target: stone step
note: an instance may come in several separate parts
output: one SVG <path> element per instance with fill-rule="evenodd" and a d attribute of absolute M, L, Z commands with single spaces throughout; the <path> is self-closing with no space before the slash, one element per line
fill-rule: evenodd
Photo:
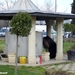
<path fill-rule="evenodd" d="M 46 66 L 43 67 L 48 70 L 54 69 L 52 70 L 61 70 L 66 71 L 71 73 L 75 73 L 75 63 L 67 63 L 69 64 L 64 64 L 52 65 L 48 66 L 50 65 Z"/>
<path fill-rule="evenodd" d="M 57 70 L 60 70 L 61 68 L 61 71 L 64 66 L 64 64 L 59 65 L 57 66 Z"/>
<path fill-rule="evenodd" d="M 72 66 L 71 62 L 70 64 L 65 64 L 63 68 L 61 69 L 66 71 L 70 70 L 70 69 Z"/>
<path fill-rule="evenodd" d="M 75 74 L 75 71 L 67 71 L 74 74 Z"/>
<path fill-rule="evenodd" d="M 46 69 L 52 69 L 57 67 L 54 65 L 50 66 Z"/>
<path fill-rule="evenodd" d="M 75 71 L 75 63 L 73 63 L 70 69 L 70 71 Z"/>

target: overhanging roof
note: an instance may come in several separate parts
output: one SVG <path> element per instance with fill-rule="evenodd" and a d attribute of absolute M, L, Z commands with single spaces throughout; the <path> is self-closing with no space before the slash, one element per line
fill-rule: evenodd
<path fill-rule="evenodd" d="M 69 19 L 75 19 L 75 14 L 71 14 L 63 13 L 55 13 L 51 12 L 53 13 L 49 12 L 51 13 L 47 12 L 42 12 L 44 11 L 37 12 L 33 12 L 29 11 L 31 12 L 28 11 L 28 13 L 32 16 L 36 16 L 37 21 L 38 20 L 42 20 L 51 19 L 56 20 L 56 18 L 60 18 Z M 11 18 L 19 12 L 18 10 L 15 14 L 15 12 L 8 12 L 10 13 L 4 12 L 0 12 L 0 20 L 8 20 L 13 19 Z M 23 12 L 25 12 L 24 10 Z M 27 12 L 27 11 L 26 10 L 26 12 Z"/>
<path fill-rule="evenodd" d="M 75 14 L 63 13 L 50 12 L 44 12 L 46 11 L 42 12 L 38 12 L 30 13 L 32 16 L 36 16 L 38 21 L 39 19 L 42 20 L 51 19 L 56 20 L 56 18 L 62 18 L 66 20 L 67 19 L 75 19 Z"/>
<path fill-rule="evenodd" d="M 75 14 L 59 13 L 53 12 L 42 11 L 30 0 L 19 0 L 15 3 L 16 4 L 12 6 L 14 7 L 12 7 L 8 10 L 4 11 L 0 11 L 0 20 L 8 20 L 12 19 L 13 16 L 17 14 L 17 13 L 21 11 L 22 12 L 27 12 L 32 16 L 36 16 L 36 20 L 42 20 L 51 19 L 56 20 L 56 18 L 60 18 L 69 19 L 75 19 Z"/>

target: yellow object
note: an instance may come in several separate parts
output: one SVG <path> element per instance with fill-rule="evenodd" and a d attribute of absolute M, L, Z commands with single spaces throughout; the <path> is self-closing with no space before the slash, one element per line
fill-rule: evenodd
<path fill-rule="evenodd" d="M 22 56 L 20 58 L 20 64 L 25 64 L 26 62 L 26 57 Z"/>

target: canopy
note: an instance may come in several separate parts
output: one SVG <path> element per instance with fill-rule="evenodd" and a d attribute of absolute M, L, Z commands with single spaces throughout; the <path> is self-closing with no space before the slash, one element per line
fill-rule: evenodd
<path fill-rule="evenodd" d="M 13 5 L 14 6 L 9 9 L 10 10 L 2 11 L 0 13 L 0 19 L 3 20 L 8 20 L 12 19 L 12 17 L 16 14 L 21 11 L 22 12 L 27 12 L 32 16 L 36 16 L 36 20 L 41 20 L 52 19 L 56 20 L 56 18 L 60 18 L 69 19 L 75 19 L 75 14 L 61 13 L 52 12 L 42 11 L 30 0 L 19 0 Z"/>

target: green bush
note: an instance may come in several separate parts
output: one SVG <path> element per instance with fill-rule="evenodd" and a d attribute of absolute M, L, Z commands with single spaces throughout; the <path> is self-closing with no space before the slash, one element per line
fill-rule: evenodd
<path fill-rule="evenodd" d="M 28 36 L 30 33 L 32 26 L 32 19 L 30 15 L 26 12 L 20 12 L 16 14 L 12 19 L 10 23 L 10 24 L 12 28 L 11 29 L 11 33 L 14 34 L 18 35 L 19 36 Z"/>

